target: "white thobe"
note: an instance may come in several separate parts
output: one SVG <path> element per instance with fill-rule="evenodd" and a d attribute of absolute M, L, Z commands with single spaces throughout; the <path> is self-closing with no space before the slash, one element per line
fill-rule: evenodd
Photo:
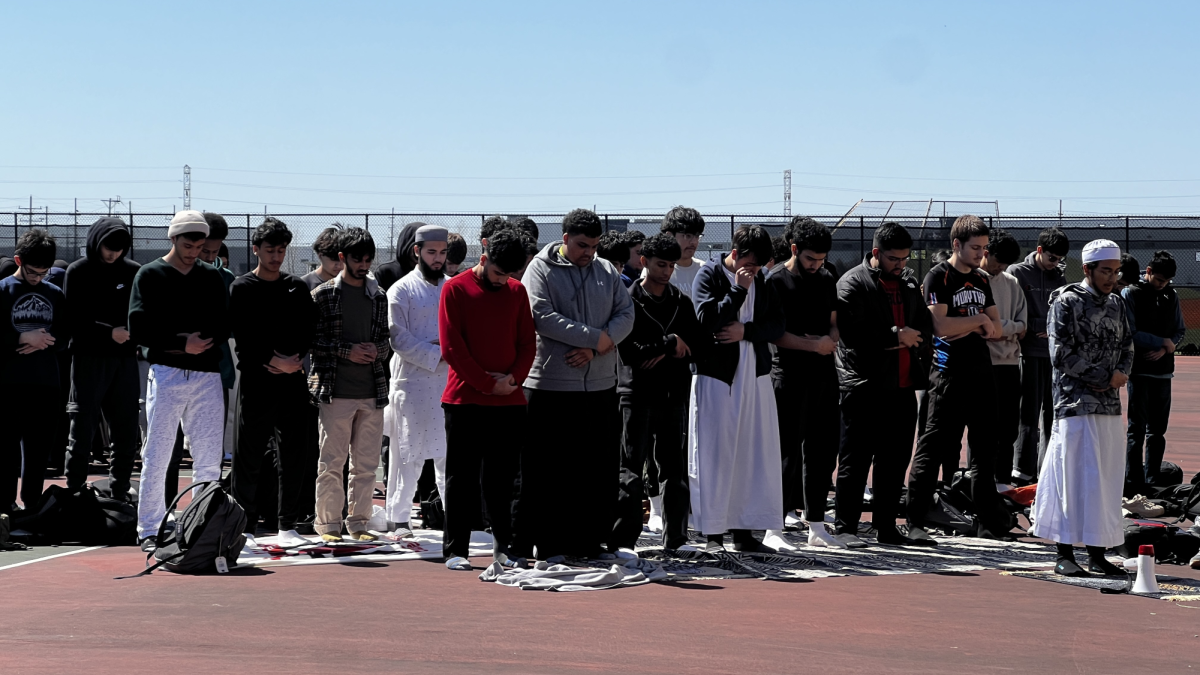
<path fill-rule="evenodd" d="M 384 434 L 389 437 L 389 470 L 386 506 L 388 521 L 407 523 L 421 467 L 426 459 L 434 459 L 439 491 L 444 496 L 444 479 L 446 444 L 444 415 L 439 403 L 447 380 L 448 366 L 441 358 L 441 349 L 438 343 L 438 309 L 444 276 L 435 285 L 427 282 L 418 268 L 398 280 L 388 291 L 390 342 L 395 354 L 391 361 L 389 403 L 384 412 Z"/>
<path fill-rule="evenodd" d="M 1110 547 L 1122 544 L 1124 540 L 1121 505 L 1125 471 L 1125 438 L 1121 415 L 1094 414 L 1055 419 L 1038 481 L 1036 498 L 1032 511 L 1032 534 L 1060 543 Z"/>
<path fill-rule="evenodd" d="M 712 377 L 697 375 L 692 380 L 689 421 L 689 481 L 693 528 L 704 534 L 720 534 L 732 529 L 783 529 L 783 511 L 781 456 L 776 404 L 769 374 L 757 377 L 754 344 L 741 340 L 739 346 L 739 362 L 731 385 Z M 738 320 L 743 323 L 753 322 L 755 291 L 752 285 L 739 312 Z M 736 283 L 733 275 L 724 270 L 731 283 Z"/>

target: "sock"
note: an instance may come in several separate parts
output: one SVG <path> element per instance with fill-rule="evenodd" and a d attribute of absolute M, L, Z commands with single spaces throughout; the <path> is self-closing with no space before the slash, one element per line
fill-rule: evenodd
<path fill-rule="evenodd" d="M 827 530 L 822 519 L 818 521 L 807 521 L 809 529 L 808 542 L 809 546 L 823 546 L 837 548 L 847 548 L 844 544 L 835 539 Z"/>
<path fill-rule="evenodd" d="M 1107 560 L 1105 556 L 1106 548 L 1098 546 L 1086 546 L 1089 559 L 1089 567 L 1090 571 L 1101 573 L 1105 575 L 1119 576 L 1125 574 L 1123 570 Z"/>
<path fill-rule="evenodd" d="M 796 547 L 791 544 L 784 539 L 782 531 L 778 530 L 766 530 L 762 544 L 767 547 L 778 551 L 781 550 L 789 551 L 796 550 Z"/>
<path fill-rule="evenodd" d="M 649 498 L 650 504 L 650 513 L 651 517 L 657 516 L 661 517 L 662 513 L 662 496 L 654 496 Z"/>

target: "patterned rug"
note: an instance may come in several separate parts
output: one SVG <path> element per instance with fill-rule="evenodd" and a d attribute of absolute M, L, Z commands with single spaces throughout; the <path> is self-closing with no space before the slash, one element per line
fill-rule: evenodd
<path fill-rule="evenodd" d="M 1052 568 L 1056 559 L 1054 548 L 1048 545 L 1022 542 L 1009 543 L 966 537 L 949 537 L 934 535 L 939 547 L 893 546 L 874 544 L 872 531 L 866 530 L 861 534 L 870 546 L 865 549 L 839 549 L 807 546 L 807 533 L 786 531 L 785 538 L 797 551 L 772 554 L 752 554 L 729 551 L 716 553 L 664 551 L 659 535 L 646 533 L 639 539 L 637 550 L 641 557 L 656 561 L 667 572 L 669 580 L 752 578 L 793 581 L 839 576 L 869 576 L 930 573 L 939 574 L 966 573 L 991 569 L 1028 570 Z M 704 539 L 694 532 L 689 532 L 691 545 L 703 546 Z"/>
<path fill-rule="evenodd" d="M 1014 571 L 1001 573 L 1008 576 L 1038 580 L 1091 589 L 1107 593 L 1127 594 L 1140 597 L 1172 601 L 1191 602 L 1200 602 L 1200 580 L 1181 578 L 1160 574 L 1155 574 L 1160 589 L 1159 593 L 1147 594 L 1135 593 L 1131 591 L 1133 578 L 1092 577 L 1080 578 L 1065 577 L 1049 571 Z"/>

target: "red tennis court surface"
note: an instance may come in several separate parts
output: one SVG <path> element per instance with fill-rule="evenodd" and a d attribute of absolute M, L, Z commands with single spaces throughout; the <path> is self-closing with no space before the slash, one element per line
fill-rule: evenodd
<path fill-rule="evenodd" d="M 141 570 L 144 556 L 130 547 L 89 551 L 0 571 L 4 629 L 0 631 L 0 672 L 7 674 L 85 672 L 370 673 L 758 673 L 919 672 L 1179 673 L 1200 671 L 1200 608 L 987 573 L 837 578 L 805 583 L 777 583 L 747 580 L 662 585 L 583 593 L 524 592 L 479 582 L 473 573 L 451 573 L 435 562 L 292 567 L 223 576 L 188 577 L 162 572 L 143 578 L 117 581 L 112 578 Z M 1200 469 L 1200 359 L 1180 359 L 1167 456 L 1190 475 Z M 1159 566 L 1159 572 L 1200 579 L 1200 573 L 1176 566 Z"/>

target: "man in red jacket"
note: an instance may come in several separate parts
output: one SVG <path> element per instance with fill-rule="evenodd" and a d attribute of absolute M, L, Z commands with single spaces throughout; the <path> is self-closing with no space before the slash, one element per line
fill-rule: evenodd
<path fill-rule="evenodd" d="M 471 570 L 468 560 L 470 532 L 481 519 L 481 494 L 486 505 L 494 539 L 493 559 L 506 566 L 525 567 L 523 559 L 509 560 L 508 551 L 512 538 L 512 511 L 523 437 L 526 432 L 526 401 L 521 386 L 533 364 L 536 351 L 536 336 L 526 288 L 510 277 L 524 267 L 527 255 L 519 233 L 504 229 L 490 237 L 487 248 L 476 267 L 444 283 L 439 309 L 439 342 L 449 370 L 441 404 L 445 413 L 447 443 L 443 551 L 449 570 Z"/>

